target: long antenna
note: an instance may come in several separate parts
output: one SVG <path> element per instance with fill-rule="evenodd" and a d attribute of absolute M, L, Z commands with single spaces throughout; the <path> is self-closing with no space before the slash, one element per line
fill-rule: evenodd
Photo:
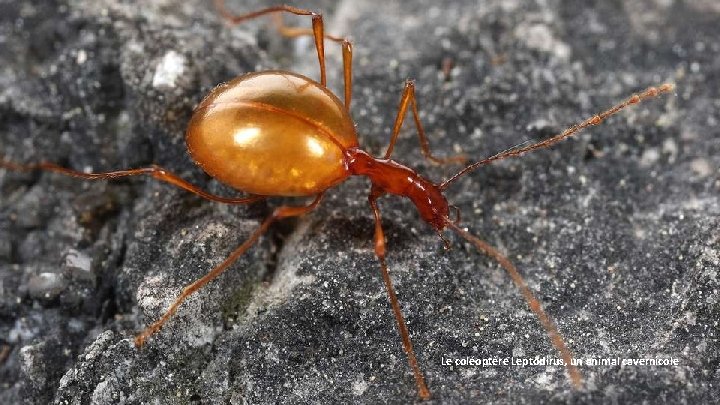
<path fill-rule="evenodd" d="M 518 148 L 514 147 L 483 160 L 474 163 L 466 167 L 438 186 L 441 190 L 445 190 L 449 185 L 464 175 L 474 170 L 491 162 L 521 155 L 534 150 L 547 148 L 567 138 L 588 127 L 597 125 L 610 116 L 631 105 L 637 104 L 643 100 L 656 97 L 661 94 L 671 92 L 674 88 L 673 84 L 667 83 L 657 87 L 650 87 L 643 92 L 632 96 L 624 101 L 599 114 L 593 116 L 580 123 L 570 127 L 558 135 L 525 147 Z"/>
<path fill-rule="evenodd" d="M 552 343 L 558 351 L 562 358 L 567 371 L 573 384 L 577 389 L 581 389 L 583 385 L 583 380 L 582 375 L 578 369 L 573 363 L 573 357 L 556 325 L 545 311 L 544 311 L 540 302 L 532 292 L 518 270 L 508 258 L 486 242 L 464 230 L 454 223 L 448 220 L 446 225 L 466 240 L 475 246 L 480 252 L 484 253 L 492 258 L 496 261 L 504 268 L 524 297 L 531 310 L 537 317 L 549 336 Z"/>

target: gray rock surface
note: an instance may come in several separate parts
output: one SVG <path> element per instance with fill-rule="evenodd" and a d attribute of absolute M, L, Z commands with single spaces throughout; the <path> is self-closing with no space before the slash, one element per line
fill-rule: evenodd
<path fill-rule="evenodd" d="M 463 225 L 511 256 L 558 325 L 576 358 L 676 358 L 678 366 L 582 366 L 584 389 L 573 389 L 563 367 L 446 366 L 442 358 L 557 357 L 542 327 L 501 267 L 453 236 L 449 252 L 407 201 L 387 197 L 381 201 L 392 275 L 435 403 L 508 402 L 699 403 L 718 397 L 720 225 L 720 85 L 720 8 L 712 1 L 573 2 L 459 1 L 325 1 L 299 4 L 325 12 L 329 32 L 350 35 L 355 42 L 355 94 L 352 110 L 364 147 L 376 155 L 385 149 L 404 79 L 416 78 L 419 107 L 434 150 L 439 154 L 463 153 L 478 159 L 525 141 L 545 138 L 649 85 L 675 81 L 676 93 L 636 107 L 556 147 L 482 168 L 450 188 L 446 195 L 462 212 Z M 0 173 L 0 403 L 121 404 L 148 403 L 409 403 L 418 398 L 372 251 L 373 220 L 366 201 L 368 182 L 356 178 L 331 191 L 317 212 L 277 226 L 233 268 L 184 304 L 172 321 L 141 350 L 132 347 L 132 335 L 157 318 L 186 284 L 204 274 L 236 247 L 283 198 L 242 208 L 213 204 L 166 185 L 140 179 L 90 183 L 47 173 Z M 0 154 L 19 162 L 47 160 L 83 170 L 106 170 L 159 164 L 216 193 L 233 193 L 195 168 L 184 148 L 183 132 L 194 104 L 213 86 L 245 72 L 282 67 L 317 77 L 310 41 L 286 41 L 261 20 L 230 29 L 222 24 L 207 2 L 156 0 L 141 3 L 77 0 L 37 2 L 0 0 Z M 421 158 L 412 126 L 407 125 L 393 156 L 435 180 L 451 175 L 457 168 L 431 166 Z M 339 50 L 328 44 L 332 80 L 338 84 Z M 244 12 L 263 6 L 257 1 L 232 1 L 233 9 Z"/>

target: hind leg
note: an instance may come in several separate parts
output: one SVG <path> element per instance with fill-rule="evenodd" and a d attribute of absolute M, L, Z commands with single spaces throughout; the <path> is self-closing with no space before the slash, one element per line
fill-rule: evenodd
<path fill-rule="evenodd" d="M 345 107 L 349 111 L 352 93 L 352 43 L 347 39 L 324 33 L 324 24 L 322 15 L 312 11 L 285 5 L 270 7 L 244 14 L 234 15 L 225 7 L 224 0 L 214 0 L 215 6 L 221 16 L 232 25 L 266 15 L 273 15 L 276 26 L 281 35 L 292 38 L 313 35 L 320 68 L 320 81 L 323 86 L 327 85 L 324 45 L 325 39 L 341 44 L 343 57 Z M 280 13 L 289 13 L 300 16 L 312 16 L 312 28 L 289 27 L 284 24 Z"/>

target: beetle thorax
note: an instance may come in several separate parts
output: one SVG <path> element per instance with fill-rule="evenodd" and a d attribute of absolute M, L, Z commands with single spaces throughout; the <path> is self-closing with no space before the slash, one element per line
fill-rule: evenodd
<path fill-rule="evenodd" d="M 350 148 L 345 151 L 346 163 L 351 174 L 369 177 L 374 186 L 387 193 L 404 196 L 410 199 L 416 207 L 422 218 L 437 230 L 444 230 L 449 210 L 448 203 L 439 188 L 433 183 L 406 166 L 391 159 L 378 159 L 373 157 L 366 152 L 358 148 Z"/>

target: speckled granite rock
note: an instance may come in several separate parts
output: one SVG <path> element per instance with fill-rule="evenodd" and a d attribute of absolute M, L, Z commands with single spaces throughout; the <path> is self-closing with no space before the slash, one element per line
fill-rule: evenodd
<path fill-rule="evenodd" d="M 649 1 L 628 3 L 424 1 L 300 3 L 325 12 L 329 32 L 350 34 L 356 45 L 354 114 L 364 147 L 378 155 L 386 144 L 404 79 L 414 77 L 425 127 L 438 154 L 461 152 L 479 159 L 529 139 L 542 139 L 650 84 L 677 82 L 677 94 L 643 104 L 557 147 L 480 169 L 448 190 L 447 197 L 463 211 L 463 225 L 509 254 L 556 322 L 577 358 L 676 358 L 679 366 L 582 366 L 585 388 L 574 391 L 562 367 L 443 366 L 443 358 L 553 358 L 557 356 L 539 323 L 502 269 L 455 237 L 449 252 L 406 201 L 388 198 L 381 200 L 392 272 L 422 366 L 436 403 L 499 402 L 704 402 L 717 397 L 720 239 L 719 41 L 720 8 L 711 1 Z M 0 172 L 0 403 L 244 403 L 413 402 L 416 392 L 372 252 L 372 217 L 366 201 L 368 182 L 355 178 L 333 191 L 315 213 L 277 226 L 231 270 L 189 300 L 170 323 L 139 352 L 131 344 L 132 335 L 157 317 L 183 288 L 225 257 L 283 198 L 247 207 L 221 207 L 154 181 L 83 182 L 45 173 Z M 80 169 L 106 170 L 158 163 L 217 193 L 232 193 L 196 169 L 184 150 L 183 131 L 194 104 L 214 85 L 248 71 L 285 67 L 316 77 L 316 63 L 307 42 L 284 41 L 262 21 L 227 29 L 206 2 L 156 0 L 138 5 L 108 1 L 0 2 L 0 153 L 17 161 L 49 160 Z M 436 180 L 451 175 L 456 168 L 431 166 L 422 160 L 409 124 L 393 155 Z M 331 74 L 337 79 L 340 53 L 328 44 Z M 261 3 L 231 2 L 237 11 L 257 9 Z"/>

